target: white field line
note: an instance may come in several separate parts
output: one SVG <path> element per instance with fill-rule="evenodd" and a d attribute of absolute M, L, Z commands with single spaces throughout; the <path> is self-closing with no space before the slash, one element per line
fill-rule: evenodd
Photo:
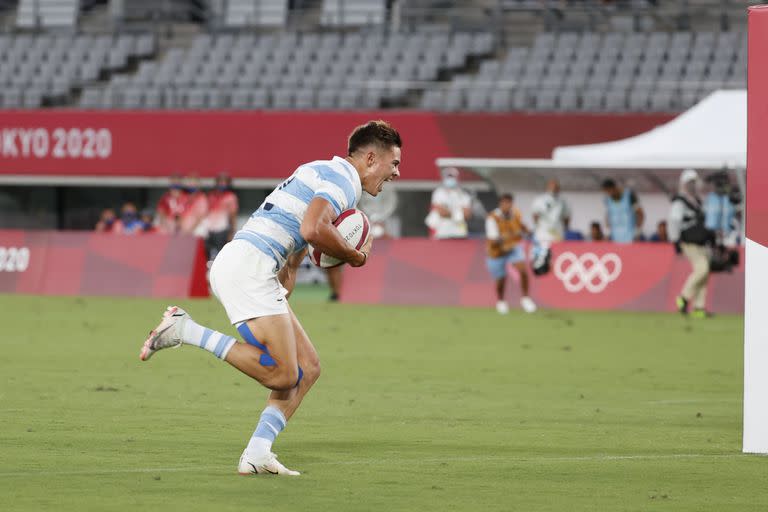
<path fill-rule="evenodd" d="M 732 459 L 752 457 L 763 457 L 759 455 L 736 453 L 722 453 L 718 454 L 656 454 L 614 455 L 600 454 L 583 456 L 561 457 L 530 457 L 478 456 L 438 458 L 415 460 L 414 463 L 421 464 L 465 463 L 477 462 L 495 464 L 513 464 L 565 462 L 598 462 L 697 459 Z M 176 473 L 210 471 L 218 472 L 229 469 L 234 474 L 237 466 L 233 463 L 230 468 L 224 465 L 164 467 L 154 468 L 111 468 L 88 470 L 48 470 L 44 469 L 6 472 L 0 472 L 0 478 L 7 477 L 19 477 L 65 475 L 75 476 L 80 475 L 91 476 L 118 474 Z M 306 465 L 320 466 L 341 465 L 385 465 L 402 464 L 404 459 L 377 459 L 368 459 L 325 461 L 314 461 Z"/>
<path fill-rule="evenodd" d="M 646 404 L 657 405 L 685 405 L 719 403 L 742 403 L 742 398 L 722 398 L 720 399 L 679 399 L 659 400 L 647 401 Z"/>

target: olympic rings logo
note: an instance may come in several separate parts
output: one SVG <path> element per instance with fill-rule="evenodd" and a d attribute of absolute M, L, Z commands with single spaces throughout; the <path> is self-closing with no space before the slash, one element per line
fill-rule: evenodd
<path fill-rule="evenodd" d="M 590 252 L 578 256 L 572 252 L 564 252 L 558 256 L 554 264 L 554 274 L 561 281 L 568 292 L 577 293 L 585 289 L 592 293 L 600 293 L 605 290 L 609 283 L 616 280 L 622 272 L 622 262 L 619 256 L 614 253 L 607 253 L 600 257 Z"/>

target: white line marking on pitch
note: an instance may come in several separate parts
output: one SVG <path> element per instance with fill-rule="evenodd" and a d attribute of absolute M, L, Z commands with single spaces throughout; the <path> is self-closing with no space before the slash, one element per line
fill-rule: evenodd
<path fill-rule="evenodd" d="M 720 403 L 741 403 L 741 399 L 734 398 L 730 399 L 726 398 L 721 399 L 694 399 L 662 400 L 647 401 L 646 403 L 656 405 L 678 405 L 697 404 Z"/>
<path fill-rule="evenodd" d="M 659 454 L 637 455 L 595 455 L 564 457 L 526 457 L 482 456 L 415 460 L 414 463 L 429 464 L 472 462 L 495 463 L 532 463 L 606 461 L 662 460 L 681 459 L 744 458 L 763 455 L 736 453 L 727 453 L 723 454 Z M 88 476 L 94 475 L 163 473 L 174 473 L 208 471 L 218 472 L 226 468 L 225 464 L 216 466 L 194 466 L 155 468 L 134 468 L 87 470 L 39 470 L 4 472 L 0 472 L 0 478 L 7 477 L 46 476 L 57 475 Z M 330 465 L 376 465 L 402 463 L 403 459 L 364 459 L 366 460 L 326 461 L 313 461 L 306 464 L 315 466 Z M 233 464 L 232 473 L 236 472 Z"/>

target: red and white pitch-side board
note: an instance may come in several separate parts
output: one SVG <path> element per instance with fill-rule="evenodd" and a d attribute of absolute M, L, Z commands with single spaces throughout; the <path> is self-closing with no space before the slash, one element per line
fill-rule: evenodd
<path fill-rule="evenodd" d="M 551 270 L 546 276 L 532 278 L 531 295 L 542 308 L 594 310 L 657 311 L 675 312 L 675 300 L 692 268 L 684 257 L 676 255 L 672 245 L 651 243 L 619 244 L 608 242 L 565 242 L 554 245 Z M 435 240 L 415 239 L 377 240 L 374 244 L 371 260 L 361 269 L 346 268 L 342 298 L 344 302 L 493 307 L 495 300 L 494 284 L 486 269 L 485 243 L 481 240 Z M 714 274 L 709 283 L 708 308 L 718 313 L 742 313 L 744 304 L 744 263 L 730 273 Z M 513 284 L 508 289 L 508 298 L 515 303 L 520 299 L 519 287 Z"/>
<path fill-rule="evenodd" d="M 768 308 L 768 168 L 768 81 L 768 6 L 754 6 L 748 10 L 748 131 L 747 154 L 746 241 L 745 331 L 744 354 L 744 406 L 743 451 L 749 453 L 768 453 L 768 330 L 765 319 Z"/>
<path fill-rule="evenodd" d="M 81 295 L 159 297 L 208 296 L 204 248 L 201 240 L 190 236 L 172 237 L 160 234 L 126 236 L 88 232 L 0 230 L 0 293 L 12 293 L 54 295 Z"/>

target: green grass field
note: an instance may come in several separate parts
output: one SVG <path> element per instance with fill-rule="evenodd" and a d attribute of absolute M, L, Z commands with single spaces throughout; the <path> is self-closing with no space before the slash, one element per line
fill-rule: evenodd
<path fill-rule="evenodd" d="M 505 510 L 534 511 L 763 511 L 768 509 L 768 458 L 741 455 L 742 318 L 733 316 L 691 322 L 674 315 L 544 312 L 528 317 L 516 312 L 504 318 L 489 310 L 404 307 L 371 307 L 324 304 L 319 293 L 301 290 L 292 303 L 320 352 L 324 374 L 274 448 L 284 463 L 303 472 L 299 479 L 236 476 L 236 462 L 257 421 L 266 393 L 257 384 L 199 349 L 188 347 L 159 354 L 148 363 L 138 361 L 139 347 L 149 329 L 155 325 L 166 302 L 153 300 L 0 296 L 3 354 L 0 360 L 0 510 L 346 511 Z M 186 301 L 180 303 L 201 323 L 232 333 L 217 301 Z"/>

